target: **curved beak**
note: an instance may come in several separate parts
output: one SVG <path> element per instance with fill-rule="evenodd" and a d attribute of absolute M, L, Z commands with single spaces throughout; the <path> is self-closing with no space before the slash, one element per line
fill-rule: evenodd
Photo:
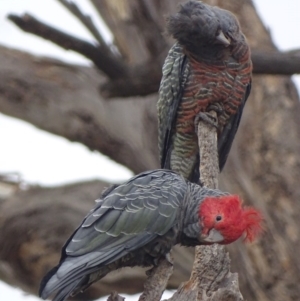
<path fill-rule="evenodd" d="M 218 243 L 224 241 L 224 238 L 222 234 L 217 230 L 214 229 L 214 228 L 209 231 L 208 235 L 206 234 L 201 235 L 201 239 L 206 242 L 214 243 Z"/>
<path fill-rule="evenodd" d="M 230 41 L 229 39 L 225 37 L 224 33 L 221 31 L 220 32 L 216 37 L 217 41 L 218 41 L 226 46 L 229 46 L 230 45 Z"/>

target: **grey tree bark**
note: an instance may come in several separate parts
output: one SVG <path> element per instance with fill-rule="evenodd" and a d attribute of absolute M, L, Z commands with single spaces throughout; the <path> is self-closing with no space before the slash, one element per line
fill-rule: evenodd
<path fill-rule="evenodd" d="M 300 259 L 296 251 L 300 246 L 300 205 L 298 201 L 300 194 L 298 182 L 300 175 L 300 144 L 299 97 L 293 84 L 288 76 L 254 75 L 251 95 L 244 111 L 242 121 L 225 168 L 220 177 L 220 188 L 241 195 L 245 202 L 259 208 L 266 218 L 265 233 L 259 242 L 248 246 L 239 241 L 229 246 L 232 270 L 239 273 L 240 290 L 246 300 L 297 300 L 300 295 Z M 117 87 L 121 79 L 114 79 L 96 69 L 69 65 L 49 59 L 39 58 L 0 46 L 0 112 L 25 120 L 42 129 L 84 144 L 91 149 L 101 152 L 136 172 L 158 167 L 156 105 L 157 95 L 153 94 L 143 97 L 104 99 L 101 93 L 104 86 Z M 74 184 L 70 186 L 53 188 L 32 187 L 26 191 L 18 190 L 13 196 L 0 200 L 0 279 L 36 294 L 39 282 L 43 274 L 57 263 L 61 246 L 90 208 L 105 184 L 98 182 Z M 178 1 L 150 1 L 92 0 L 115 35 L 116 45 L 120 51 L 122 60 L 130 72 L 129 81 L 134 79 L 134 75 L 141 77 L 135 70 L 148 70 L 147 77 L 157 77 L 156 66 L 160 67 L 171 41 L 158 33 L 164 31 L 163 15 L 175 10 Z M 252 48 L 264 52 L 276 51 L 269 34 L 256 13 L 251 0 L 211 0 L 206 2 L 229 9 L 237 15 Z M 108 276 L 78 297 L 85 300 L 107 294 L 113 290 L 130 293 L 142 290 L 144 270 L 130 269 Z M 193 258 L 192 250 L 176 248 L 174 273 L 168 286 L 174 288 L 189 278 Z M 157 24 L 155 28 L 142 24 L 143 20 Z"/>

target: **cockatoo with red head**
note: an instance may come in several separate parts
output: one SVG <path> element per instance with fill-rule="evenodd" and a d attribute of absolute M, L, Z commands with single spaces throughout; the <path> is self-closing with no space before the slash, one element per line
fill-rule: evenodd
<path fill-rule="evenodd" d="M 215 243 L 226 244 L 233 242 L 245 233 L 247 240 L 251 241 L 256 238 L 261 230 L 262 215 L 257 210 L 250 208 L 243 208 L 238 196 L 228 194 L 216 189 L 210 189 L 191 183 L 176 173 L 168 170 L 154 170 L 139 174 L 123 184 L 113 186 L 105 191 L 97 202 L 96 206 L 88 213 L 81 224 L 64 245 L 59 264 L 49 272 L 42 281 L 40 288 L 40 295 L 44 300 L 56 291 L 53 301 L 63 301 L 83 290 L 112 271 L 123 267 L 146 266 L 156 265 L 159 260 L 167 256 L 174 245 L 179 244 L 186 246 L 192 246 Z"/>

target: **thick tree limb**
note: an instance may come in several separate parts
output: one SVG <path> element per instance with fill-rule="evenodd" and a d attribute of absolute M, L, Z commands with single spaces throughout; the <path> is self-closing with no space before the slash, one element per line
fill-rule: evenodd
<path fill-rule="evenodd" d="M 161 77 L 161 70 L 157 69 L 157 65 L 152 65 L 151 62 L 145 64 L 144 69 L 141 67 L 136 68 L 136 72 L 132 70 L 132 74 L 139 74 L 134 80 L 134 76 L 126 79 L 123 78 L 115 80 L 109 81 L 100 87 L 104 97 L 110 98 L 119 96 L 126 97 L 133 95 L 145 95 L 156 92 L 158 90 Z M 300 50 L 296 50 L 292 52 L 283 52 L 273 51 L 273 52 L 257 50 L 252 50 L 252 59 L 254 68 L 253 73 L 258 74 L 287 75 L 300 74 L 300 56 L 299 54 Z M 144 74 L 140 74 L 140 70 L 144 70 Z"/>
<path fill-rule="evenodd" d="M 224 246 L 216 244 L 210 246 L 200 246 L 196 247 L 195 258 L 193 269 L 190 280 L 184 286 L 180 291 L 179 295 L 176 301 L 197 300 L 201 301 L 225 300 L 229 301 L 234 300 L 238 301 L 243 300 L 238 285 L 238 275 L 230 273 L 230 260 Z M 215 127 L 205 121 L 200 120 L 198 126 L 198 138 L 200 162 L 199 170 L 200 174 L 200 183 L 209 188 L 218 188 L 218 176 L 219 172 L 217 142 L 217 131 Z M 217 117 L 215 112 L 210 112 L 209 114 L 214 120 Z M 193 299 L 191 299 L 191 291 L 194 291 Z"/>
<path fill-rule="evenodd" d="M 197 300 L 210 301 L 217 300 L 238 301 L 243 300 L 242 296 L 239 290 L 238 283 L 238 275 L 230 273 L 230 260 L 224 246 L 216 244 L 211 246 L 200 246 L 196 247 L 195 256 L 195 260 L 190 281 L 197 284 L 198 292 Z M 217 141 L 217 128 L 204 121 L 200 120 L 198 127 L 198 139 L 200 163 L 199 169 L 200 177 L 200 183 L 207 187 L 215 189 L 218 188 L 219 165 Z M 214 112 L 210 112 L 209 115 L 215 120 L 217 120 L 217 114 Z M 222 293 L 218 290 L 222 288 Z M 230 298 L 226 298 L 227 294 Z"/>
<path fill-rule="evenodd" d="M 253 69 L 253 73 L 258 74 L 286 75 L 300 74 L 300 50 L 289 51 L 287 52 L 282 52 L 274 51 L 270 52 L 255 50 L 253 50 L 252 53 Z"/>
<path fill-rule="evenodd" d="M 115 44 L 123 56 L 130 64 L 139 65 L 145 64 L 145 62 L 153 63 L 158 60 L 158 68 L 161 68 L 165 55 L 161 56 L 162 52 L 166 51 L 169 47 L 166 42 L 165 38 L 162 33 L 165 31 L 165 15 L 175 11 L 177 5 L 181 0 L 164 1 L 134 0 L 129 1 L 109 0 L 91 0 L 97 10 L 111 30 L 114 34 Z"/>
<path fill-rule="evenodd" d="M 140 103 L 139 99 L 132 98 L 125 102 L 120 98 L 112 102 L 105 102 L 98 93 L 98 86 L 103 78 L 93 68 L 72 66 L 55 61 L 39 59 L 8 48 L 0 47 L 0 111 L 8 115 L 22 119 L 32 123 L 42 129 L 64 137 L 72 141 L 80 142 L 93 150 L 97 150 L 131 169 L 137 173 L 149 169 L 158 167 L 156 100 L 156 95 L 149 96 Z"/>

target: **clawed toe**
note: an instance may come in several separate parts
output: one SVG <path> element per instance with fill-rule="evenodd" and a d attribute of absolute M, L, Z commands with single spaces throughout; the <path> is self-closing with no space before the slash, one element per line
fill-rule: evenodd
<path fill-rule="evenodd" d="M 202 121 L 203 121 L 218 129 L 218 119 L 210 114 L 211 113 L 205 112 L 199 112 L 195 118 L 194 125 L 195 123 L 195 130 L 197 134 L 198 126 L 199 122 Z"/>

